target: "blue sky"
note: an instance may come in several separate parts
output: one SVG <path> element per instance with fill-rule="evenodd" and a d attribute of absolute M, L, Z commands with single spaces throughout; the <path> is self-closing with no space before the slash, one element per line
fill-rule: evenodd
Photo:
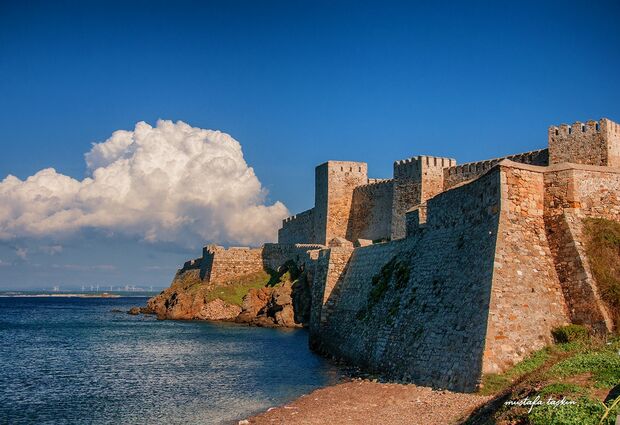
<path fill-rule="evenodd" d="M 394 2 L 246 1 L 191 2 L 179 1 L 0 2 L 0 180 L 11 173 L 22 180 L 48 167 L 81 181 L 87 174 L 84 156 L 94 142 L 104 142 L 117 129 L 132 130 L 139 120 L 154 125 L 158 119 L 181 120 L 195 127 L 225 131 L 241 143 L 245 159 L 269 194 L 266 203 L 282 201 L 292 213 L 312 206 L 314 165 L 329 159 L 367 161 L 372 177 L 390 177 L 393 160 L 423 154 L 453 157 L 464 162 L 545 147 L 547 125 L 604 117 L 620 121 L 620 47 L 620 2 Z M 48 282 L 73 284 L 92 281 L 166 285 L 180 261 L 199 252 L 198 247 L 140 243 L 137 237 L 96 237 L 87 232 L 67 239 L 23 237 L 0 242 L 0 287 L 48 286 Z M 62 245 L 62 252 L 35 254 L 37 244 Z M 25 272 L 24 265 L 36 262 L 39 267 Z M 119 244 L 127 255 L 118 256 Z"/>

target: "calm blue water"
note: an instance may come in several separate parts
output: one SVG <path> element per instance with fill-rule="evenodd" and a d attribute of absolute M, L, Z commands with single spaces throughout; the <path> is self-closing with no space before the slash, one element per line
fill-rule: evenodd
<path fill-rule="evenodd" d="M 152 316 L 134 316 L 110 311 L 114 309 L 126 310 L 133 305 L 144 305 L 146 298 L 93 299 L 57 298 L 0 298 L 0 423 L 173 424 L 210 424 L 227 423 L 272 406 L 279 405 L 321 386 L 335 382 L 339 378 L 337 370 L 307 349 L 307 334 L 304 330 L 289 331 L 248 327 L 242 325 L 170 321 L 158 321 Z"/>

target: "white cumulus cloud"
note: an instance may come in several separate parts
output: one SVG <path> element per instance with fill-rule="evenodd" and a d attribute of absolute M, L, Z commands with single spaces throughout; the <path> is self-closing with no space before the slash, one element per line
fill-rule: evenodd
<path fill-rule="evenodd" d="M 251 167 L 245 162 L 240 144 L 228 134 L 193 127 L 183 122 L 160 120 L 155 127 L 143 122 L 137 123 L 133 131 L 116 130 L 108 140 L 94 145 L 85 156 L 89 176 L 81 181 L 58 173 L 52 168 L 42 170 L 23 181 L 9 174 L 0 184 L 0 239 L 70 235 L 87 228 L 101 229 L 110 234 L 122 234 L 154 242 L 174 242 L 189 246 L 205 242 L 255 244 L 275 240 L 277 228 L 288 213 L 287 208 L 280 201 L 268 206 L 265 201 L 266 193 Z"/>

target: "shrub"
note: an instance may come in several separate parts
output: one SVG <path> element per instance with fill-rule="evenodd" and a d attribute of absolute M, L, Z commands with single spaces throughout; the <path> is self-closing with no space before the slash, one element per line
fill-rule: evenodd
<path fill-rule="evenodd" d="M 406 263 L 402 262 L 398 262 L 395 268 L 394 274 L 395 282 L 395 288 L 400 289 L 405 288 L 409 280 L 410 275 L 410 271 L 409 267 Z"/>
<path fill-rule="evenodd" d="M 566 343 L 576 341 L 586 341 L 589 336 L 589 330 L 584 326 L 575 324 L 572 324 L 560 327 L 559 327 L 552 330 L 552 335 L 556 343 Z"/>

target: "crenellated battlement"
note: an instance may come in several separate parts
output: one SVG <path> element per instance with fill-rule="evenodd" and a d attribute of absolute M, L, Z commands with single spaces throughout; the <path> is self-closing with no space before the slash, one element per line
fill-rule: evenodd
<path fill-rule="evenodd" d="M 309 209 L 300 213 L 290 216 L 284 219 L 283 220 L 283 225 L 299 219 L 303 219 L 307 218 L 312 215 L 313 209 Z"/>
<path fill-rule="evenodd" d="M 315 178 L 315 207 L 284 219 L 279 234 L 279 241 L 289 243 L 304 242 L 326 244 L 334 238 L 379 240 L 399 239 L 407 237 L 406 213 L 447 190 L 479 178 L 489 172 L 503 160 L 538 166 L 546 166 L 562 162 L 620 167 L 620 125 L 604 118 L 597 121 L 593 120 L 551 126 L 548 131 L 549 147 L 541 149 L 479 161 L 459 164 L 453 158 L 422 155 L 401 159 L 393 162 L 393 175 L 391 179 L 368 178 L 368 165 L 364 162 L 346 161 L 328 161 L 316 167 Z"/>
<path fill-rule="evenodd" d="M 356 192 L 362 192 L 367 193 L 382 189 L 383 188 L 389 188 L 393 185 L 394 179 L 368 179 L 371 180 L 368 184 L 356 187 L 354 190 Z"/>
<path fill-rule="evenodd" d="M 546 166 L 549 162 L 549 154 L 547 148 L 523 153 L 497 158 L 482 161 L 466 163 L 451 167 L 444 170 L 444 191 L 461 183 L 479 177 L 495 166 L 501 161 L 507 159 L 516 162 L 533 165 Z"/>
<path fill-rule="evenodd" d="M 302 320 L 308 327 L 311 347 L 333 357 L 401 381 L 461 391 L 475 391 L 480 385 L 482 373 L 501 373 L 552 341 L 552 329 L 571 323 L 588 326 L 595 333 L 605 334 L 618 329 L 613 308 L 604 300 L 586 249 L 588 219 L 620 221 L 620 126 L 607 119 L 548 127 L 549 148 L 457 165 L 454 159 L 429 156 L 417 156 L 393 162 L 393 179 L 368 178 L 365 162 L 329 161 L 316 167 L 315 207 L 284 219 L 277 242 L 260 248 L 205 246 L 202 258 L 185 262 L 184 270 L 214 285 L 261 270 L 276 270 L 292 260 L 304 271 L 305 280 L 298 279 L 294 290 L 309 291 L 309 301 L 298 302 L 311 310 Z"/>
<path fill-rule="evenodd" d="M 393 165 L 394 167 L 394 178 L 417 178 L 421 175 L 423 168 L 444 168 L 454 166 L 457 160 L 449 158 L 421 155 L 413 157 L 395 161 Z"/>
<path fill-rule="evenodd" d="M 599 133 L 601 130 L 601 125 L 604 120 L 597 121 L 591 120 L 584 123 L 577 121 L 572 124 L 562 124 L 558 126 L 553 126 L 549 127 L 549 131 L 552 135 L 557 136 L 567 136 L 571 135 L 575 132 L 579 132 L 583 133 L 594 132 Z"/>
<path fill-rule="evenodd" d="M 550 126 L 548 130 L 548 138 L 550 154 L 550 163 L 554 164 L 565 162 L 593 165 L 612 166 L 620 166 L 620 126 L 616 123 L 603 117 L 598 121 L 591 120 L 584 123 L 578 121 L 572 124 L 562 124 L 558 126 Z"/>

